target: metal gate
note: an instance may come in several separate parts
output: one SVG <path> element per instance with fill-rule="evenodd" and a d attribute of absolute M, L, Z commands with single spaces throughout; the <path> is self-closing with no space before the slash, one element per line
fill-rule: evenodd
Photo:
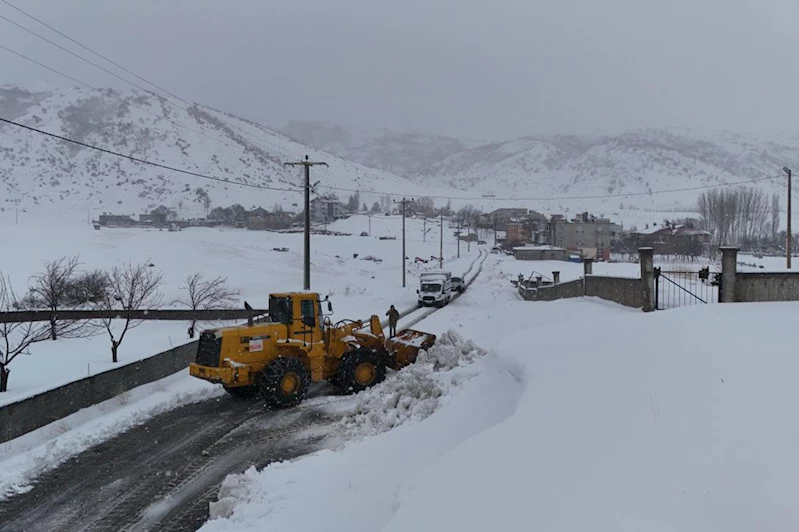
<path fill-rule="evenodd" d="M 717 272 L 711 272 L 709 266 L 697 271 L 668 271 L 656 266 L 654 270 L 655 286 L 655 309 L 661 310 L 699 304 L 719 303 L 721 296 L 721 274 Z"/>

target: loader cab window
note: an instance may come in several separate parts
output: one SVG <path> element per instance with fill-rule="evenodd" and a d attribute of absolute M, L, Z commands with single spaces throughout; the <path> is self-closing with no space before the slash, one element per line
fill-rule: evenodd
<path fill-rule="evenodd" d="M 269 312 L 270 318 L 273 322 L 291 325 L 292 321 L 292 302 L 290 297 L 270 297 L 269 304 Z"/>
<path fill-rule="evenodd" d="M 301 320 L 303 324 L 310 327 L 314 327 L 316 324 L 314 308 L 315 306 L 313 300 L 306 299 L 301 301 Z"/>

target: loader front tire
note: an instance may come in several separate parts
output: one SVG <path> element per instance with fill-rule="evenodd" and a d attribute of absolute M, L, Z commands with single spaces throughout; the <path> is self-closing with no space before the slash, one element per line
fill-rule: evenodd
<path fill-rule="evenodd" d="M 384 362 L 376 352 L 366 349 L 357 349 L 344 355 L 341 362 L 335 379 L 342 392 L 350 394 L 357 393 L 377 384 L 385 379 L 386 367 Z"/>
<path fill-rule="evenodd" d="M 268 407 L 283 408 L 295 406 L 303 400 L 310 384 L 310 375 L 306 367 L 300 360 L 290 357 L 280 357 L 270 362 L 256 380 L 259 393 L 265 400 Z"/>

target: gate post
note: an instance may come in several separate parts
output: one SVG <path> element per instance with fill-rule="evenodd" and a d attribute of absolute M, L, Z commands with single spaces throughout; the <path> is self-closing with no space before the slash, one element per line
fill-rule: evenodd
<path fill-rule="evenodd" d="M 721 303 L 728 303 L 735 302 L 735 297 L 737 270 L 737 254 L 740 248 L 731 246 L 724 246 L 719 248 L 722 253 L 721 295 Z"/>
<path fill-rule="evenodd" d="M 553 284 L 555 285 L 560 284 L 560 272 L 558 271 L 554 271 L 552 272 L 553 276 Z"/>
<path fill-rule="evenodd" d="M 592 267 L 593 259 L 589 258 L 585 258 L 583 259 L 584 271 L 584 275 L 591 275 L 592 273 Z"/>
<path fill-rule="evenodd" d="M 655 290 L 654 267 L 654 250 L 650 247 L 643 247 L 638 249 L 640 264 L 641 276 L 641 280 L 643 291 L 643 312 L 649 312 L 656 310 L 655 305 Z"/>

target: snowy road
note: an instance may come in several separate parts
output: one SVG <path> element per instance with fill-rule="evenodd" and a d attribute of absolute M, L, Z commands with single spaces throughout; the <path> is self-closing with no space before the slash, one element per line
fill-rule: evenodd
<path fill-rule="evenodd" d="M 308 400 L 297 408 L 266 413 L 259 401 L 238 401 L 228 397 L 219 397 L 179 407 L 156 416 L 144 423 L 80 454 L 40 477 L 30 491 L 0 502 L 0 531 L 115 531 L 119 530 L 194 531 L 208 518 L 208 503 L 216 498 L 221 483 L 228 474 L 242 472 L 253 465 L 260 469 L 271 462 L 290 459 L 328 447 L 342 439 L 332 426 L 355 404 L 349 397 L 334 397 L 334 387 L 326 383 L 312 387 Z M 409 310 L 399 325 L 408 326 L 433 313 L 436 309 Z M 464 278 L 472 282 L 480 272 L 487 255 L 484 251 L 470 266 Z"/>
<path fill-rule="evenodd" d="M 259 402 L 233 400 L 227 396 L 181 407 L 157 416 L 150 421 L 80 454 L 39 479 L 31 491 L 0 503 L 0 531 L 98 530 L 195 530 L 206 520 L 209 501 L 215 496 L 219 484 L 229 472 L 241 472 L 251 465 L 262 467 L 272 461 L 288 459 L 322 448 L 331 422 L 338 419 L 323 406 L 313 406 L 313 401 L 294 409 L 267 413 Z M 327 395 L 333 390 L 326 385 L 314 388 L 314 395 Z"/>

